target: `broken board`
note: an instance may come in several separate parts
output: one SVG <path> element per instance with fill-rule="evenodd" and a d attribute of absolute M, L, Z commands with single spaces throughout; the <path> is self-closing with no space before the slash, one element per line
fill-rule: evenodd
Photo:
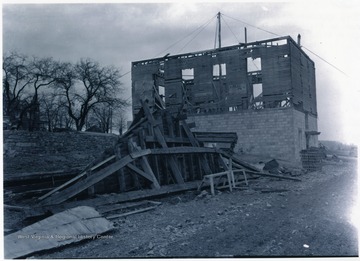
<path fill-rule="evenodd" d="M 87 239 L 96 239 L 98 235 L 106 232 L 114 228 L 112 222 L 111 222 L 104 218 L 93 208 L 86 206 L 80 206 L 62 212 L 49 217 L 4 237 L 4 241 L 5 259 L 12 259 L 26 256 L 39 251 L 55 248 Z"/>

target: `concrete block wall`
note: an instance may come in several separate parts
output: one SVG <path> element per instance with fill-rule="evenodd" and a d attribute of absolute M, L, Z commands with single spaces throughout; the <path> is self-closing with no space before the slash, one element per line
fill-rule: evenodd
<path fill-rule="evenodd" d="M 308 116 L 308 122 L 306 125 L 306 117 L 304 113 L 296 110 L 293 110 L 294 126 L 294 139 L 295 149 L 296 151 L 300 151 L 304 149 L 306 149 L 306 136 L 305 132 L 308 131 L 318 131 L 317 117 L 309 115 Z M 316 135 L 312 135 L 309 140 L 309 147 L 318 147 L 318 136 Z M 297 152 L 296 156 L 296 160 L 300 162 L 300 156 Z"/>
<path fill-rule="evenodd" d="M 101 156 L 105 149 L 109 147 L 113 147 L 116 141 L 118 136 L 113 134 L 90 133 L 80 132 L 67 132 L 61 133 L 39 132 L 15 131 L 3 131 L 3 160 L 4 174 L 29 173 L 37 172 L 66 170 L 77 169 L 81 169 L 95 159 Z"/>
<path fill-rule="evenodd" d="M 297 163 L 300 161 L 299 149 L 297 137 L 299 128 L 303 129 L 303 135 L 305 128 L 305 118 L 304 113 L 296 111 L 294 108 L 273 108 L 275 109 L 256 110 L 238 111 L 219 114 L 203 114 L 189 116 L 187 122 L 196 122 L 196 128 L 192 129 L 195 131 L 232 132 L 236 132 L 238 136 L 238 142 L 234 150 L 253 154 L 264 155 Z M 304 137 L 302 142 L 306 142 Z"/>

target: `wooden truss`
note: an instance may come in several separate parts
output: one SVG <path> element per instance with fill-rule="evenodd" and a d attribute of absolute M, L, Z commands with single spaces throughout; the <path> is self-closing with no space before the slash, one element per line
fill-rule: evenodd
<path fill-rule="evenodd" d="M 232 151 L 237 141 L 237 133 L 192 132 L 191 128 L 196 124 L 186 122 L 186 115 L 164 109 L 157 109 L 151 110 L 146 102 L 142 101 L 142 108 L 136 116 L 128 131 L 120 137 L 112 153 L 89 166 L 85 170 L 75 177 L 47 193 L 39 198 L 39 204 L 43 206 L 58 204 L 82 194 L 93 195 L 100 187 L 107 192 L 123 192 L 146 189 L 160 190 L 163 186 L 175 184 L 182 184 L 190 182 L 203 180 L 204 176 L 229 170 L 229 162 L 233 163 L 231 169 L 235 167 L 256 173 L 260 171 L 236 157 Z M 225 148 L 204 146 L 207 144 L 223 144 Z"/>

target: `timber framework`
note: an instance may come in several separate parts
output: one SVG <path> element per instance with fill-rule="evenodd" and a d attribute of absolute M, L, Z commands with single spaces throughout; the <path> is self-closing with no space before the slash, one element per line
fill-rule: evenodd
<path fill-rule="evenodd" d="M 235 149 L 251 153 L 268 152 L 269 156 L 295 161 L 300 161 L 300 151 L 318 144 L 316 87 L 315 76 L 315 64 L 301 48 L 300 34 L 296 43 L 290 36 L 281 37 L 190 53 L 188 53 L 132 62 L 132 84 L 133 112 L 134 116 L 141 108 L 140 98 L 147 100 L 150 108 L 164 106 L 170 110 L 180 110 L 188 115 L 190 119 L 196 123 L 198 131 L 211 131 L 220 132 L 225 129 L 236 132 L 239 138 Z M 284 133 L 284 141 L 275 139 L 270 141 L 274 135 Z M 269 130 L 273 132 L 270 136 L 266 134 Z"/>

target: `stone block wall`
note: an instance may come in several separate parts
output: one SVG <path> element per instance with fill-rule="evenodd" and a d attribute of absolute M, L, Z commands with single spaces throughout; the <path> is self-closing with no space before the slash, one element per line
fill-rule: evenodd
<path fill-rule="evenodd" d="M 78 132 L 65 132 L 61 133 L 39 132 L 15 131 L 3 131 L 3 160 L 4 174 L 28 173 L 52 171 L 66 171 L 74 169 L 81 169 L 102 154 L 106 148 L 113 146 L 117 140 L 118 135 L 110 134 Z"/>
<path fill-rule="evenodd" d="M 273 108 L 275 109 L 256 110 L 238 111 L 219 114 L 202 114 L 189 116 L 187 122 L 196 122 L 196 126 L 192 131 L 236 132 L 238 136 L 238 142 L 234 150 L 247 153 L 261 155 L 289 161 L 296 163 L 300 162 L 300 156 L 299 152 L 306 143 L 305 136 L 305 114 L 301 112 L 297 111 L 293 108 Z M 302 140 L 299 142 L 299 129 L 302 130 L 301 134 Z"/>

